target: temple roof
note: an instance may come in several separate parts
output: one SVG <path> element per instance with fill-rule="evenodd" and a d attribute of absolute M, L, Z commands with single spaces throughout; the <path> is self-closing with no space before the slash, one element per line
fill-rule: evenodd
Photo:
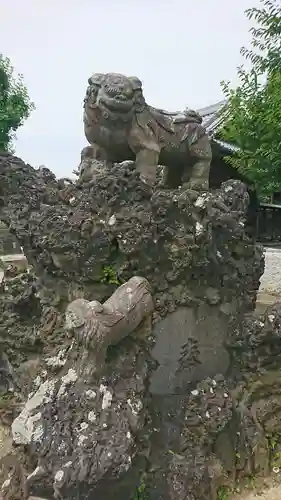
<path fill-rule="evenodd" d="M 197 110 L 198 113 L 202 116 L 203 120 L 202 124 L 204 125 L 208 134 L 212 139 L 216 143 L 222 148 L 230 152 L 234 152 L 240 149 L 236 146 L 227 142 L 213 138 L 218 129 L 220 125 L 222 125 L 225 116 L 223 112 L 225 107 L 227 103 L 227 99 L 225 99 L 216 103 Z"/>
<path fill-rule="evenodd" d="M 212 136 L 221 124 L 224 118 L 223 113 L 223 109 L 227 103 L 226 99 L 214 104 L 197 110 L 198 113 L 202 116 L 203 120 L 203 124 L 207 130 L 208 134 Z"/>

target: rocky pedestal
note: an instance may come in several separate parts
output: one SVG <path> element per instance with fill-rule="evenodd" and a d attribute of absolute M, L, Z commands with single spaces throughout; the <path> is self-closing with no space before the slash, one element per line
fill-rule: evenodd
<path fill-rule="evenodd" d="M 10 234 L 7 228 L 4 224 L 0 223 L 0 256 L 14 254 L 20 254 L 21 250 L 20 246 L 11 233 Z"/>
<path fill-rule="evenodd" d="M 109 498 L 113 495 L 121 500 L 145 495 L 150 500 L 174 500 L 215 499 L 221 485 L 232 484 L 244 474 L 264 473 L 270 465 L 272 457 L 261 416 L 253 404 L 252 394 L 258 402 L 264 386 L 271 395 L 271 384 L 263 382 L 260 394 L 255 388 L 259 369 L 267 377 L 278 342 L 277 318 L 271 324 L 269 319 L 257 320 L 251 317 L 263 268 L 262 250 L 246 236 L 244 223 L 248 202 L 247 188 L 238 181 L 228 181 L 216 192 L 199 192 L 179 189 L 165 191 L 160 184 L 150 194 L 140 181 L 133 162 L 124 162 L 108 168 L 103 163 L 93 162 L 91 181 L 74 183 L 57 180 L 47 168 L 36 171 L 16 158 L 6 155 L 0 158 L 1 216 L 20 242 L 34 272 L 14 278 L 14 284 L 25 283 L 26 293 L 16 292 L 10 278 L 3 281 L 3 329 L 1 333 L 8 357 L 14 368 L 14 383 L 20 387 L 23 372 L 32 379 L 30 365 L 37 356 L 38 362 L 29 397 L 12 426 L 21 475 L 6 466 L 5 498 L 24 498 L 31 494 L 51 498 Z M 130 280 L 140 275 L 148 285 L 155 305 L 139 315 L 132 307 L 129 327 L 120 302 L 114 310 L 119 321 L 106 320 L 105 329 L 100 330 L 96 318 L 106 310 L 112 294 Z M 115 331 L 113 338 L 100 344 L 96 339 L 109 337 L 101 331 Z M 103 408 L 107 393 L 111 406 Z M 30 342 L 35 348 L 36 356 L 31 355 Z M 31 319 L 25 315 L 29 306 L 32 312 Z M 275 371 L 279 369 L 277 355 Z"/>

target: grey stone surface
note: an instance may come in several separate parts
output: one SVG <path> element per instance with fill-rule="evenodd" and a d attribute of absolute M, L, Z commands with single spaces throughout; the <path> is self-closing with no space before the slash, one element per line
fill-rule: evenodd
<path fill-rule="evenodd" d="M 150 391 L 154 394 L 172 394 L 179 390 L 183 390 L 189 382 L 197 382 L 207 377 L 211 377 L 218 373 L 225 374 L 229 365 L 229 355 L 223 344 L 226 330 L 226 321 L 219 313 L 217 308 L 201 306 L 196 316 L 194 309 L 182 307 L 159 322 L 155 327 L 154 331 L 156 342 L 152 354 L 159 364 L 158 368 L 152 375 L 150 386 Z"/>

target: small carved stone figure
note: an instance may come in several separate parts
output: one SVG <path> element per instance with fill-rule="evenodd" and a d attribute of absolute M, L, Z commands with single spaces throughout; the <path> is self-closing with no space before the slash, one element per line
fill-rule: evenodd
<path fill-rule="evenodd" d="M 107 349 L 111 345 L 115 345 L 135 330 L 146 318 L 150 317 L 154 309 L 154 304 L 149 283 L 145 278 L 134 276 L 127 282 L 121 285 L 106 302 L 102 304 L 97 301 L 90 302 L 82 298 L 77 299 L 70 303 L 66 310 L 66 318 L 65 325 L 66 329 L 73 332 L 78 342 L 83 345 L 86 349 L 91 351 L 91 363 L 92 371 L 96 372 L 104 367 Z"/>
<path fill-rule="evenodd" d="M 93 158 L 110 162 L 120 162 L 131 159 L 136 161 L 136 167 L 140 174 L 141 180 L 150 187 L 156 183 L 156 168 L 159 163 L 165 166 L 163 184 L 170 188 L 181 184 L 185 187 L 208 189 L 210 164 L 212 156 L 210 142 L 205 129 L 202 125 L 202 118 L 193 110 L 186 110 L 182 113 L 172 113 L 152 107 L 146 103 L 143 93 L 141 81 L 136 77 L 127 77 L 121 74 L 110 73 L 106 74 L 97 73 L 90 78 L 84 101 L 84 129 L 86 138 L 92 147 L 91 154 Z"/>
<path fill-rule="evenodd" d="M 79 180 L 82 181 L 87 181 L 91 179 L 92 175 L 92 167 L 91 169 L 93 159 L 97 159 L 94 156 L 94 152 L 92 147 L 90 146 L 85 146 L 81 151 L 81 160 L 77 170 L 77 174 L 79 175 Z"/>

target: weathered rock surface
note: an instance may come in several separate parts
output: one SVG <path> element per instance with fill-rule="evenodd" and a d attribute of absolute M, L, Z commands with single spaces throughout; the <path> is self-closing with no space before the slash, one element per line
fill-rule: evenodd
<path fill-rule="evenodd" d="M 111 365 L 107 368 L 109 373 L 104 373 L 99 382 L 93 381 L 91 385 L 84 383 L 82 378 L 74 368 L 69 368 L 64 375 L 45 380 L 27 402 L 23 410 L 13 423 L 12 428 L 14 443 L 28 445 L 28 452 L 34 459 L 35 466 L 27 478 L 27 487 L 29 492 L 49 498 L 66 498 L 70 499 L 99 497 L 103 495 L 107 498 L 114 498 L 117 490 L 124 499 L 137 487 L 139 480 L 139 471 L 144 468 L 144 458 L 149 452 L 149 443 L 138 439 L 143 436 L 147 415 L 147 400 L 144 382 L 147 377 L 148 363 L 144 352 L 136 349 L 129 354 L 123 353 L 114 364 L 114 373 Z M 132 473 L 128 482 L 125 475 L 131 468 Z M 9 498 L 10 484 L 6 495 Z"/>
<path fill-rule="evenodd" d="M 147 423 L 149 394 L 146 389 L 149 372 L 154 364 L 148 352 L 151 321 L 144 321 L 150 319 L 154 306 L 149 286 L 146 279 L 135 277 L 119 287 L 106 303 L 88 302 L 84 299 L 77 299 L 69 305 L 66 311 L 65 328 L 72 336 L 70 345 L 62 347 L 56 356 L 45 359 L 45 367 L 34 380 L 33 390 L 22 410 L 12 424 L 13 444 L 23 446 L 30 461 L 28 468 L 34 463 L 34 468 L 27 476 L 23 473 L 20 477 L 11 469 L 1 488 L 6 499 L 25 498 L 31 493 L 47 497 L 75 499 L 80 496 L 86 499 L 103 495 L 107 498 L 114 498 L 116 489 L 124 499 L 137 487 L 145 459 L 149 452 L 149 440 L 145 437 L 149 430 Z M 135 335 L 124 344 L 119 345 L 118 354 L 109 351 L 110 347 L 124 340 L 131 332 Z M 126 473 L 132 469 L 129 482 Z"/>
<path fill-rule="evenodd" d="M 0 223 L 0 254 L 1 256 L 7 254 L 17 254 L 21 252 L 20 246 L 16 240 L 10 232 L 9 234 L 9 232 L 4 224 Z"/>
<path fill-rule="evenodd" d="M 3 344 L 9 326 L 7 356 L 13 366 L 33 362 L 29 343 L 35 345 L 39 363 L 32 393 L 12 427 L 24 473 L 11 494 L 10 484 L 3 489 L 7 499 L 25 498 L 30 493 L 47 499 L 58 498 L 129 499 L 139 480 L 149 500 L 214 500 L 221 484 L 232 482 L 240 475 L 265 471 L 269 466 L 268 442 L 251 399 L 260 363 L 266 376 L 278 347 L 278 321 L 268 330 L 268 321 L 263 319 L 260 331 L 255 320 L 243 316 L 253 310 L 263 266 L 262 250 L 247 237 L 244 224 L 248 201 L 247 187 L 237 181 L 227 181 L 218 191 L 202 193 L 178 189 L 165 191 L 159 184 L 151 194 L 144 190 L 133 163 L 114 164 L 111 169 L 100 162 L 91 162 L 91 183 L 58 181 L 47 168 L 36 171 L 15 157 L 3 154 L 0 158 L 0 185 L 1 217 L 20 242 L 35 273 L 14 278 L 17 288 L 25 279 L 28 292 L 24 309 L 16 307 L 22 292 L 14 291 L 12 279 L 3 281 L 2 311 L 12 310 L 12 324 L 4 317 Z M 103 350 L 101 359 L 91 341 L 96 322 L 86 320 L 91 303 L 96 314 L 120 284 L 130 280 L 133 276 L 143 276 L 148 280 L 155 303 L 152 325 L 145 323 L 140 330 L 122 340 L 122 329 L 117 328 L 115 347 Z M 82 323 L 65 322 L 69 309 L 75 313 L 77 304 L 83 308 Z M 111 406 L 105 409 L 101 406 L 107 390 L 111 395 Z M 25 312 L 30 306 L 34 318 L 25 320 Z M 14 340 L 18 336 L 23 340 L 20 346 Z M 136 416 L 132 408 L 140 408 Z M 151 353 L 158 363 L 152 362 Z"/>
<path fill-rule="evenodd" d="M 42 309 L 39 300 L 36 296 L 36 280 L 32 272 L 17 273 L 16 271 L 12 273 L 5 273 L 4 279 L 0 285 L 1 294 L 0 305 L 0 313 L 1 317 L 0 332 L 1 343 L 5 350 L 11 363 L 17 367 L 22 363 L 30 358 L 33 354 L 42 352 L 42 343 L 37 328 L 40 322 Z"/>
<path fill-rule="evenodd" d="M 2 206 L 1 217 L 20 241 L 30 264 L 34 265 L 35 273 L 47 287 L 55 283 L 56 295 L 53 300 L 58 299 L 58 293 L 67 300 L 79 296 L 79 288 L 91 298 L 95 295 L 98 300 L 104 300 L 110 295 L 108 285 L 112 285 L 112 291 L 118 283 L 129 278 L 136 273 L 147 278 L 156 294 L 157 311 L 162 315 L 174 310 L 178 304 L 187 305 L 202 303 L 215 303 L 228 304 L 228 309 L 239 307 L 246 310 L 251 307 L 256 295 L 256 289 L 260 274 L 260 253 L 245 236 L 243 219 L 247 205 L 248 195 L 245 186 L 238 181 L 228 181 L 218 192 L 198 194 L 194 191 L 164 190 L 157 186 L 151 198 L 142 188 L 133 162 L 124 162 L 107 169 L 103 163 L 94 162 L 94 178 L 92 183 L 76 185 L 56 180 L 52 173 L 46 169 L 36 171 L 15 157 L 3 154 L 0 159 L 1 201 Z M 219 295 L 223 286 L 223 296 Z"/>
<path fill-rule="evenodd" d="M 281 439 L 280 420 L 281 401 L 280 396 L 280 370 L 281 366 L 280 349 L 281 319 L 281 304 L 271 307 L 261 318 L 246 317 L 234 332 L 234 336 L 229 346 L 233 361 L 232 370 L 226 379 L 221 376 L 206 379 L 198 384 L 187 394 L 178 396 L 176 402 L 169 406 L 166 402 L 166 424 L 152 442 L 152 450 L 159 450 L 149 457 L 154 466 L 147 478 L 149 498 L 174 499 L 217 499 L 223 485 L 234 486 L 237 480 L 258 475 L 267 476 L 272 470 L 278 472 L 280 468 Z M 160 458 L 159 449 L 165 452 L 165 459 Z M 173 412 L 176 407 L 178 411 L 177 415 Z"/>

